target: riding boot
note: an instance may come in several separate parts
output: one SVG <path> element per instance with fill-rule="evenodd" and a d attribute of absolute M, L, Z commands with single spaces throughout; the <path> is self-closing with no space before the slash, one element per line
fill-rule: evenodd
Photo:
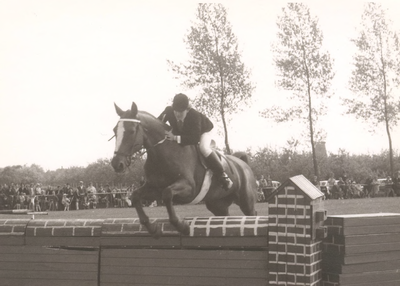
<path fill-rule="evenodd" d="M 207 164 L 214 173 L 216 176 L 220 177 L 220 181 L 224 189 L 227 190 L 231 188 L 233 184 L 233 183 L 224 170 L 222 164 L 217 155 L 215 152 L 212 152 L 206 159 Z"/>

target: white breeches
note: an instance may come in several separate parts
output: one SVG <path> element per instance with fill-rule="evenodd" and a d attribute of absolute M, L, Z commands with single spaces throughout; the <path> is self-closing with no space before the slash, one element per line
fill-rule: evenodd
<path fill-rule="evenodd" d="M 209 132 L 203 133 L 200 138 L 200 144 L 199 142 L 200 151 L 203 155 L 203 156 L 207 158 L 213 151 L 212 147 L 215 146 L 215 142 L 214 142 L 212 133 L 211 131 Z"/>

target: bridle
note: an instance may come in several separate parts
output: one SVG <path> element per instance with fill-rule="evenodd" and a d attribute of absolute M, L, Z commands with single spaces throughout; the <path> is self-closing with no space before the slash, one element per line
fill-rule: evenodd
<path fill-rule="evenodd" d="M 137 119 L 133 119 L 121 118 L 123 119 L 119 119 L 118 123 L 121 122 L 129 122 L 138 123 L 145 133 L 148 131 L 141 123 L 141 121 Z M 131 153 L 116 151 L 114 151 L 114 154 L 117 155 L 125 156 L 127 159 L 129 166 L 130 164 L 134 153 L 130 152 Z M 151 146 L 153 148 L 163 143 L 168 139 L 164 138 Z M 109 141 L 115 137 L 117 136 L 115 135 L 108 140 Z M 145 151 L 140 154 L 142 155 L 147 152 Z M 137 146 L 135 145 L 131 147 L 133 148 L 132 149 Z M 136 153 L 140 151 L 135 152 Z"/>

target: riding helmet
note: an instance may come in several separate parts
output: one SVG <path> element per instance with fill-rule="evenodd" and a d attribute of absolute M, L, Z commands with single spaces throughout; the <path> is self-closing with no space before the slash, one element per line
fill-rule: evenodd
<path fill-rule="evenodd" d="M 187 96 L 184 94 L 180 93 L 176 95 L 175 95 L 172 106 L 175 111 L 177 111 L 181 112 L 187 109 L 189 105 L 189 100 Z"/>

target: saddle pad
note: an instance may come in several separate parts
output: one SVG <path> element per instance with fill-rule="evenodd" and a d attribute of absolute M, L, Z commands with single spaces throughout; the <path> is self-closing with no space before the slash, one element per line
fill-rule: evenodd
<path fill-rule="evenodd" d="M 204 198 L 208 192 L 211 184 L 211 181 L 213 172 L 209 169 L 207 169 L 205 175 L 201 189 L 199 193 L 194 200 L 190 203 L 188 204 L 197 204 L 204 199 Z"/>

